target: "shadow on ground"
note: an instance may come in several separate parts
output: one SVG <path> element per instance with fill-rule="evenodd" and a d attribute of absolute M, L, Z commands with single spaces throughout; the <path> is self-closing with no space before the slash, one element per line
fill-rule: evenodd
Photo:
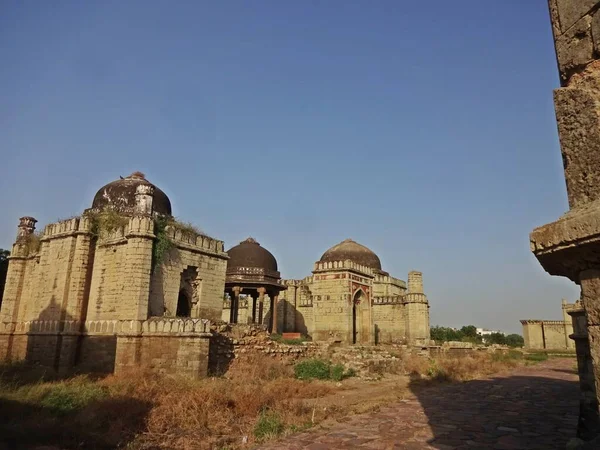
<path fill-rule="evenodd" d="M 431 436 L 426 441 L 432 448 L 447 449 L 564 449 L 568 441 L 576 436 L 579 402 L 579 392 L 574 371 L 562 368 L 550 367 L 532 371 L 530 376 L 526 369 L 515 375 L 426 388 L 418 381 L 410 383 L 410 388 L 417 398 L 431 429 Z"/>
<path fill-rule="evenodd" d="M 72 382 L 65 388 L 63 383 L 56 384 L 40 383 L 44 381 L 59 380 L 56 376 L 42 368 L 23 364 L 14 364 L 0 367 L 0 450 L 25 449 L 109 449 L 120 448 L 133 439 L 135 435 L 145 428 L 145 420 L 151 408 L 150 404 L 133 398 L 103 395 L 100 387 L 92 383 L 80 384 Z"/>

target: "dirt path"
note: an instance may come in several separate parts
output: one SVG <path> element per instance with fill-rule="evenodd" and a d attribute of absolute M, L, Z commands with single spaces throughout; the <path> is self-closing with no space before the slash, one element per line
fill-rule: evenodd
<path fill-rule="evenodd" d="M 382 408 L 377 412 L 348 417 L 337 422 L 325 423 L 318 428 L 290 436 L 283 440 L 260 447 L 262 449 L 316 450 L 335 449 L 449 449 L 495 449 L 499 450 L 522 449 L 564 449 L 568 440 L 575 435 L 578 411 L 578 390 L 577 377 L 574 370 L 575 360 L 571 358 L 553 359 L 528 367 L 521 367 L 503 375 L 459 384 L 440 385 L 424 389 L 409 385 L 412 392 L 405 399 Z"/>

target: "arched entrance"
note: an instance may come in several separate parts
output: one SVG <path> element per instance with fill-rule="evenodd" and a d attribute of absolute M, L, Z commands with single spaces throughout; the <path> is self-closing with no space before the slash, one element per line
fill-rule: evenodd
<path fill-rule="evenodd" d="M 370 335 L 370 320 L 368 298 L 362 289 L 358 289 L 353 296 L 352 309 L 352 344 L 363 343 L 368 343 Z"/>
<path fill-rule="evenodd" d="M 191 313 L 191 303 L 189 298 L 187 294 L 183 288 L 179 293 L 176 312 L 176 317 L 190 317 Z"/>

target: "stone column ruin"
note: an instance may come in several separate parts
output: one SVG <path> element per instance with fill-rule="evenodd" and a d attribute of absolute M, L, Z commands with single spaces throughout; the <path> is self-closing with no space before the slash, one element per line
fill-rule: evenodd
<path fill-rule="evenodd" d="M 548 0 L 561 86 L 554 93 L 554 102 L 570 210 L 555 222 L 535 229 L 530 235 L 531 249 L 545 270 L 552 275 L 564 276 L 581 286 L 582 301 L 586 323 L 581 325 L 582 314 L 573 310 L 574 327 L 577 349 L 582 392 L 578 436 L 587 441 L 599 432 L 598 424 L 597 397 L 595 403 L 589 401 L 589 375 L 586 371 L 591 357 L 597 395 L 600 384 L 600 11 L 600 0 Z M 586 328 L 589 346 L 583 345 L 580 339 Z"/>

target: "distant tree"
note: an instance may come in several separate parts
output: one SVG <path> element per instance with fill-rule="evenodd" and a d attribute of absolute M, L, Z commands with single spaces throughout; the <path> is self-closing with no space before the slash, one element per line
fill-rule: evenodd
<path fill-rule="evenodd" d="M 435 326 L 430 328 L 431 339 L 439 343 L 450 341 L 462 341 L 464 337 L 463 333 L 459 330 L 456 330 L 448 327 Z"/>
<path fill-rule="evenodd" d="M 505 337 L 506 346 L 507 345 L 511 347 L 523 347 L 524 345 L 524 339 L 521 335 L 517 334 L 510 334 Z"/>
<path fill-rule="evenodd" d="M 506 336 L 502 333 L 498 332 L 494 332 L 496 333 L 491 333 L 490 335 L 486 336 L 486 343 L 489 344 L 493 344 L 506 345 Z"/>
<path fill-rule="evenodd" d="M 460 330 L 460 331 L 465 337 L 476 338 L 477 336 L 477 330 L 475 326 L 473 325 L 466 325 L 468 326 L 463 326 Z"/>

